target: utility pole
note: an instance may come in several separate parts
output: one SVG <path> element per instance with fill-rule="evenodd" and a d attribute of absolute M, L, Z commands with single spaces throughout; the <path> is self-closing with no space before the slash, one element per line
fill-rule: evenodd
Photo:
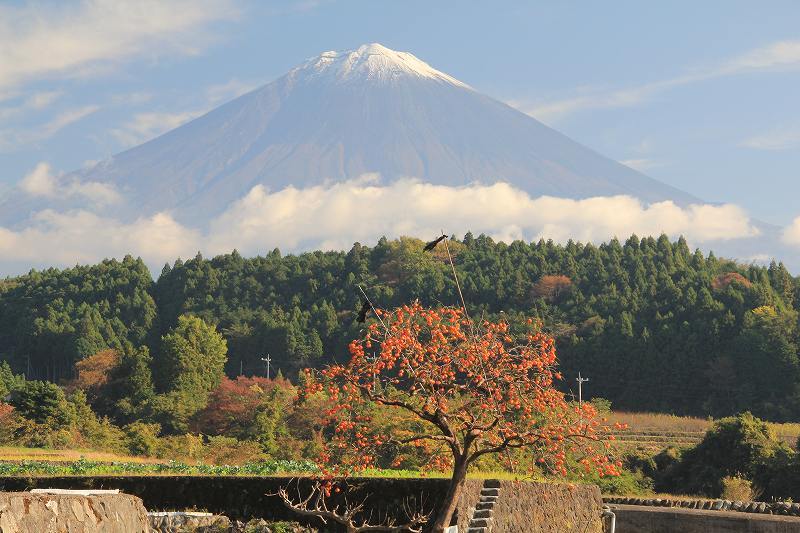
<path fill-rule="evenodd" d="M 261 357 L 261 361 L 265 362 L 266 368 L 266 376 L 269 381 L 270 377 L 270 368 L 271 358 L 270 354 L 267 354 L 266 357 Z"/>
<path fill-rule="evenodd" d="M 584 382 L 588 382 L 590 380 L 587 378 L 582 378 L 580 373 L 580 371 L 577 379 L 576 377 L 576 380 L 578 384 L 579 390 L 578 389 L 579 395 L 579 406 L 582 406 L 582 385 Z"/>

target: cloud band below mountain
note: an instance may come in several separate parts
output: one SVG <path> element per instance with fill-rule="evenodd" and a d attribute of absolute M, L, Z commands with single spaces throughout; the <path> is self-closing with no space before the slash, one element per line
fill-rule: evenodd
<path fill-rule="evenodd" d="M 167 212 L 124 222 L 83 209 L 60 212 L 49 209 L 38 212 L 22 230 L 0 229 L 0 270 L 9 273 L 13 265 L 70 265 L 130 254 L 143 257 L 152 268 L 180 257 L 192 256 L 199 250 L 207 254 L 227 253 L 235 248 L 244 254 L 263 253 L 275 247 L 291 252 L 313 249 L 347 249 L 355 241 L 370 243 L 382 236 L 393 237 L 404 235 L 433 236 L 442 229 L 451 233 L 485 233 L 499 240 L 551 238 L 557 241 L 575 240 L 601 242 L 615 236 L 668 234 L 673 237 L 684 234 L 693 245 L 757 236 L 759 232 L 742 209 L 733 205 L 693 205 L 683 208 L 669 201 L 646 205 L 628 196 L 598 197 L 579 200 L 550 197 L 533 197 L 505 183 L 451 187 L 425 183 L 409 179 L 381 185 L 374 176 L 302 189 L 291 187 L 272 192 L 259 185 L 213 220 L 205 230 L 184 226 Z"/>

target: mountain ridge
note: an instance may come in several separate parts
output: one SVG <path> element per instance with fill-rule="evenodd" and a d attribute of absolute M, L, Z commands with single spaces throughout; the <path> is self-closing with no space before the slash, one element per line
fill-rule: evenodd
<path fill-rule="evenodd" d="M 325 52 L 299 65 L 274 81 L 226 103 L 189 122 L 91 167 L 71 173 L 68 178 L 108 184 L 119 191 L 128 204 L 109 207 L 116 216 L 127 218 L 167 211 L 183 222 L 202 225 L 260 184 L 273 191 L 290 186 L 302 188 L 374 174 L 386 182 L 409 177 L 436 184 L 459 187 L 477 183 L 506 182 L 532 196 L 589 197 L 627 194 L 647 203 L 669 200 L 683 206 L 701 200 L 603 156 L 504 103 L 480 93 L 406 52 L 396 52 L 375 43 L 344 52 Z M 7 201 L 3 223 L 20 221 L 19 204 L 34 212 L 31 202 Z M 60 204 L 70 208 L 70 199 Z"/>

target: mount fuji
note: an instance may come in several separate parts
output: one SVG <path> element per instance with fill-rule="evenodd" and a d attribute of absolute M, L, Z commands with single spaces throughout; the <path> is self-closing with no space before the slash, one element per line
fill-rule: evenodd
<path fill-rule="evenodd" d="M 343 52 L 326 52 L 303 63 L 276 80 L 239 97 L 179 127 L 92 166 L 64 175 L 52 176 L 44 162 L 0 200 L 0 257 L 0 270 L 19 271 L 32 265 L 71 264 L 131 253 L 143 256 L 152 267 L 193 253 L 260 252 L 277 246 L 292 253 L 313 249 L 345 249 L 355 241 L 370 242 L 382 236 L 427 235 L 444 227 L 455 233 L 471 231 L 503 240 L 548 238 L 597 242 L 632 234 L 686 236 L 690 243 L 726 256 L 752 262 L 780 256 L 793 266 L 800 265 L 797 253 L 783 242 L 780 228 L 751 219 L 743 209 L 731 204 L 710 204 L 601 155 L 510 106 L 488 96 L 406 52 L 396 52 L 376 43 Z"/>
<path fill-rule="evenodd" d="M 301 188 L 377 174 L 384 183 L 407 177 L 438 185 L 459 186 L 474 183 L 504 182 L 533 196 L 545 195 L 576 199 L 600 196 L 629 195 L 646 203 L 672 199 L 678 206 L 700 202 L 696 198 L 592 151 L 527 115 L 478 91 L 407 53 L 394 51 L 376 43 L 350 51 L 321 53 L 268 84 L 227 103 L 186 124 L 89 168 L 71 174 L 70 179 L 109 185 L 122 193 L 129 207 L 114 206 L 114 216 L 131 216 L 168 211 L 184 223 L 203 224 L 259 184 L 272 191 L 291 186 Z M 4 223 L 19 222 L 20 210 L 36 211 L 30 201 L 6 199 Z"/>

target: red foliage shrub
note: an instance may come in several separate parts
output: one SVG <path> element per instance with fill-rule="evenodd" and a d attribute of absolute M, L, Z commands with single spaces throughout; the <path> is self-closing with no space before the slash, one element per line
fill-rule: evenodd
<path fill-rule="evenodd" d="M 535 297 L 541 297 L 548 301 L 553 301 L 557 300 L 559 296 L 573 284 L 570 278 L 564 275 L 545 275 L 538 280 L 534 286 L 532 292 Z"/>
<path fill-rule="evenodd" d="M 104 386 L 108 384 L 112 371 L 116 368 L 119 363 L 120 359 L 119 353 L 115 350 L 111 349 L 103 350 L 83 359 L 75 364 L 76 378 L 66 384 L 67 391 L 73 391 L 77 389 L 82 390 L 86 393 L 90 402 L 94 401 L 99 395 Z"/>
<path fill-rule="evenodd" d="M 211 394 L 207 406 L 194 417 L 191 426 L 193 431 L 216 435 L 225 435 L 242 439 L 251 437 L 252 429 L 255 423 L 255 418 L 263 405 L 270 400 L 270 393 L 276 388 L 284 389 L 288 396 L 295 396 L 294 387 L 288 380 L 281 378 L 270 380 L 263 377 L 254 376 L 250 377 L 240 376 L 234 380 L 224 377 L 220 384 Z"/>
<path fill-rule="evenodd" d="M 735 283 L 743 286 L 747 288 L 751 287 L 752 283 L 747 278 L 736 272 L 728 272 L 719 275 L 712 280 L 712 288 L 715 290 L 722 290 L 728 287 L 730 284 Z"/>
<path fill-rule="evenodd" d="M 14 431 L 19 427 L 19 422 L 12 406 L 6 403 L 0 402 L 0 444 L 10 444 L 14 437 Z"/>

